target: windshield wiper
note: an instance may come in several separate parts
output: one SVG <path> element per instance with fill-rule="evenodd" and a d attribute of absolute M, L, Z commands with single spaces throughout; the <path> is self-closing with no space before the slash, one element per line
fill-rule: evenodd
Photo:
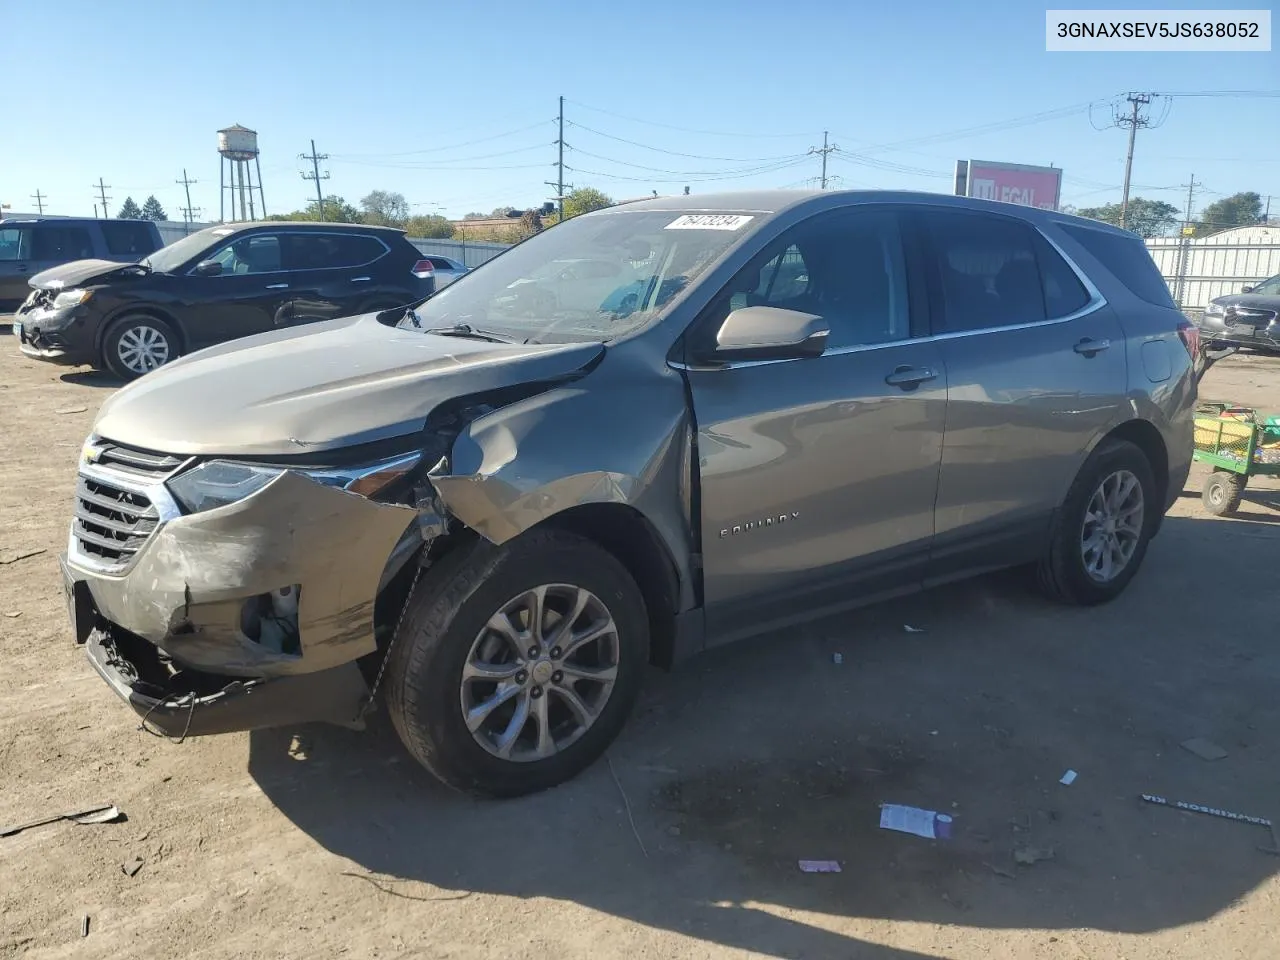
<path fill-rule="evenodd" d="M 466 323 L 458 323 L 450 327 L 430 328 L 424 332 L 441 336 L 448 336 L 508 344 L 513 343 L 524 342 L 512 337 L 489 331 L 477 329 Z"/>

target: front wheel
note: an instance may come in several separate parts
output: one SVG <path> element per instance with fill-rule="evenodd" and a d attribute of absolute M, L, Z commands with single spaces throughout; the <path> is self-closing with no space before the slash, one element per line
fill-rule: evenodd
<path fill-rule="evenodd" d="M 1083 465 L 1054 520 L 1049 550 L 1039 566 L 1040 584 L 1052 598 L 1068 603 L 1087 606 L 1106 602 L 1118 596 L 1138 572 L 1161 510 L 1158 493 L 1149 461 L 1141 449 L 1128 441 L 1112 440 L 1102 443 Z"/>
<path fill-rule="evenodd" d="M 177 337 L 172 327 L 164 321 L 145 315 L 126 316 L 113 324 L 103 341 L 103 355 L 107 368 L 123 379 L 132 380 L 177 358 L 179 354 Z"/>
<path fill-rule="evenodd" d="M 619 732 L 635 700 L 648 656 L 648 621 L 643 597 L 623 564 L 595 543 L 564 532 L 530 533 L 498 548 L 483 542 L 446 556 L 426 572 L 413 592 L 388 665 L 388 707 L 394 726 L 411 754 L 443 782 L 467 793 L 509 798 L 535 792 L 568 780 L 595 761 Z"/>

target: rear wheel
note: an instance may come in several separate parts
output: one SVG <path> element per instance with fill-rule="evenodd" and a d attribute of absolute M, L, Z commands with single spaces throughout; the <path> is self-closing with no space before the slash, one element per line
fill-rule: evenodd
<path fill-rule="evenodd" d="M 1207 477 L 1202 490 L 1202 502 L 1205 509 L 1214 516 L 1225 516 L 1235 513 L 1239 508 L 1247 481 L 1245 477 L 1228 471 L 1215 471 Z"/>
<path fill-rule="evenodd" d="M 1122 592 L 1139 569 L 1160 513 L 1159 496 L 1150 465 L 1143 451 L 1129 441 L 1105 441 L 1086 461 L 1054 519 L 1049 551 L 1038 567 L 1041 585 L 1052 598 L 1076 605 L 1094 605 L 1111 600 Z"/>
<path fill-rule="evenodd" d="M 535 792 L 567 780 L 595 761 L 619 732 L 635 700 L 648 655 L 648 623 L 642 594 L 620 561 L 592 542 L 564 532 L 530 533 L 498 548 L 484 542 L 447 556 L 424 575 L 415 590 L 388 667 L 388 707 L 394 725 L 409 751 L 444 783 L 466 792 L 505 798 Z"/>
<path fill-rule="evenodd" d="M 132 315 L 120 319 L 113 324 L 103 341 L 103 358 L 108 369 L 123 379 L 134 379 L 175 359 L 179 354 L 177 337 L 172 327 L 164 321 L 145 315 Z"/>

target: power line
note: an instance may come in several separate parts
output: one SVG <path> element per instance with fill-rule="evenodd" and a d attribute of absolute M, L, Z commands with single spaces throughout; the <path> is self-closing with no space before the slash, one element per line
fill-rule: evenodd
<path fill-rule="evenodd" d="M 43 210 L 44 200 L 48 198 L 44 194 L 43 196 L 39 188 L 35 193 L 29 196 L 36 202 L 38 210 L 38 214 L 42 216 L 43 214 Z"/>
<path fill-rule="evenodd" d="M 725 157 L 693 154 L 664 149 L 604 132 L 573 121 L 566 120 L 567 125 L 586 132 L 612 140 L 655 152 L 684 158 L 739 163 L 766 162 L 787 159 L 792 155 L 768 157 L 744 158 Z"/>
<path fill-rule="evenodd" d="M 298 159 L 311 161 L 312 167 L 312 174 L 302 171 L 301 175 L 304 180 L 314 180 L 316 185 L 317 207 L 317 220 L 324 220 L 324 206 L 321 185 L 321 180 L 328 180 L 330 175 L 327 169 L 322 176 L 319 169 L 319 161 L 330 159 L 327 154 L 319 154 L 316 149 L 314 139 L 311 139 L 311 154 L 300 154 Z"/>
<path fill-rule="evenodd" d="M 109 218 L 109 214 L 107 205 L 107 201 L 112 198 L 105 195 L 105 189 L 110 188 L 109 185 L 105 185 L 102 178 L 100 177 L 99 183 L 96 187 L 99 193 L 101 201 L 101 212 L 102 218 Z"/>
<path fill-rule="evenodd" d="M 828 145 L 828 132 L 824 130 L 823 137 L 823 146 L 820 148 L 814 147 L 810 147 L 808 151 L 808 155 L 820 155 L 821 161 L 820 189 L 825 191 L 827 188 L 828 177 L 827 176 L 827 163 L 828 155 L 839 150 L 838 145 Z"/>
<path fill-rule="evenodd" d="M 391 162 L 351 158 L 344 155 L 332 155 L 332 162 L 361 166 L 385 168 L 435 170 L 462 169 L 455 167 L 441 166 L 442 164 L 465 163 L 471 161 L 496 158 L 545 149 L 546 142 L 516 149 L 466 157 L 451 157 L 446 159 L 417 162 Z"/>
<path fill-rule="evenodd" d="M 528 125 L 489 136 L 454 144 L 416 150 L 384 153 L 369 153 L 337 154 L 333 155 L 333 159 L 344 160 L 350 160 L 354 158 L 371 158 L 409 156 L 441 152 L 493 141 L 548 125 L 552 120 L 541 120 Z"/>
<path fill-rule="evenodd" d="M 686 127 L 641 119 L 601 108 L 591 106 L 575 100 L 569 100 L 573 105 L 589 111 L 603 114 L 636 123 L 688 133 L 693 133 L 711 136 L 739 137 L 751 139 L 783 138 L 798 139 L 812 136 L 813 132 L 789 133 L 774 133 L 770 134 L 720 131 L 713 131 Z"/>
<path fill-rule="evenodd" d="M 565 165 L 566 170 L 590 176 L 601 177 L 606 179 L 633 182 L 670 183 L 679 183 L 689 180 L 704 182 L 739 179 L 752 176 L 779 171 L 806 163 L 808 159 L 807 155 L 788 161 L 757 169 L 737 172 L 714 176 L 692 177 L 683 177 L 675 179 L 667 179 L 651 177 L 626 176 L 599 171 L 589 170 Z"/>
<path fill-rule="evenodd" d="M 725 170 L 676 170 L 664 168 L 657 168 L 646 165 L 629 162 L 587 151 L 566 143 L 567 148 L 579 155 L 601 160 L 627 167 L 651 172 L 683 176 L 718 176 L 724 174 L 736 173 L 758 168 L 736 168 Z M 808 154 L 777 158 L 764 166 L 772 167 L 775 162 L 805 159 Z"/>

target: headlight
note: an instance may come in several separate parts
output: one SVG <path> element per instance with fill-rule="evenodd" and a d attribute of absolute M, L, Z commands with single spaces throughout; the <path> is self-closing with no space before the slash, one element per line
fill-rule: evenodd
<path fill-rule="evenodd" d="M 1223 315 L 1225 313 L 1225 309 L 1223 305 L 1219 303 L 1212 302 L 1205 308 L 1205 314 L 1211 316 Z"/>
<path fill-rule="evenodd" d="M 60 293 L 54 298 L 53 305 L 54 309 L 63 309 L 73 307 L 85 302 L 92 297 L 93 293 L 89 290 L 79 289 L 72 289 Z"/>
<path fill-rule="evenodd" d="M 420 451 L 350 468 L 291 468 L 218 460 L 205 462 L 168 481 L 167 486 L 174 497 L 188 513 L 194 513 L 229 505 L 252 495 L 288 469 L 328 486 L 333 486 L 370 498 L 410 472 L 423 459 Z"/>

